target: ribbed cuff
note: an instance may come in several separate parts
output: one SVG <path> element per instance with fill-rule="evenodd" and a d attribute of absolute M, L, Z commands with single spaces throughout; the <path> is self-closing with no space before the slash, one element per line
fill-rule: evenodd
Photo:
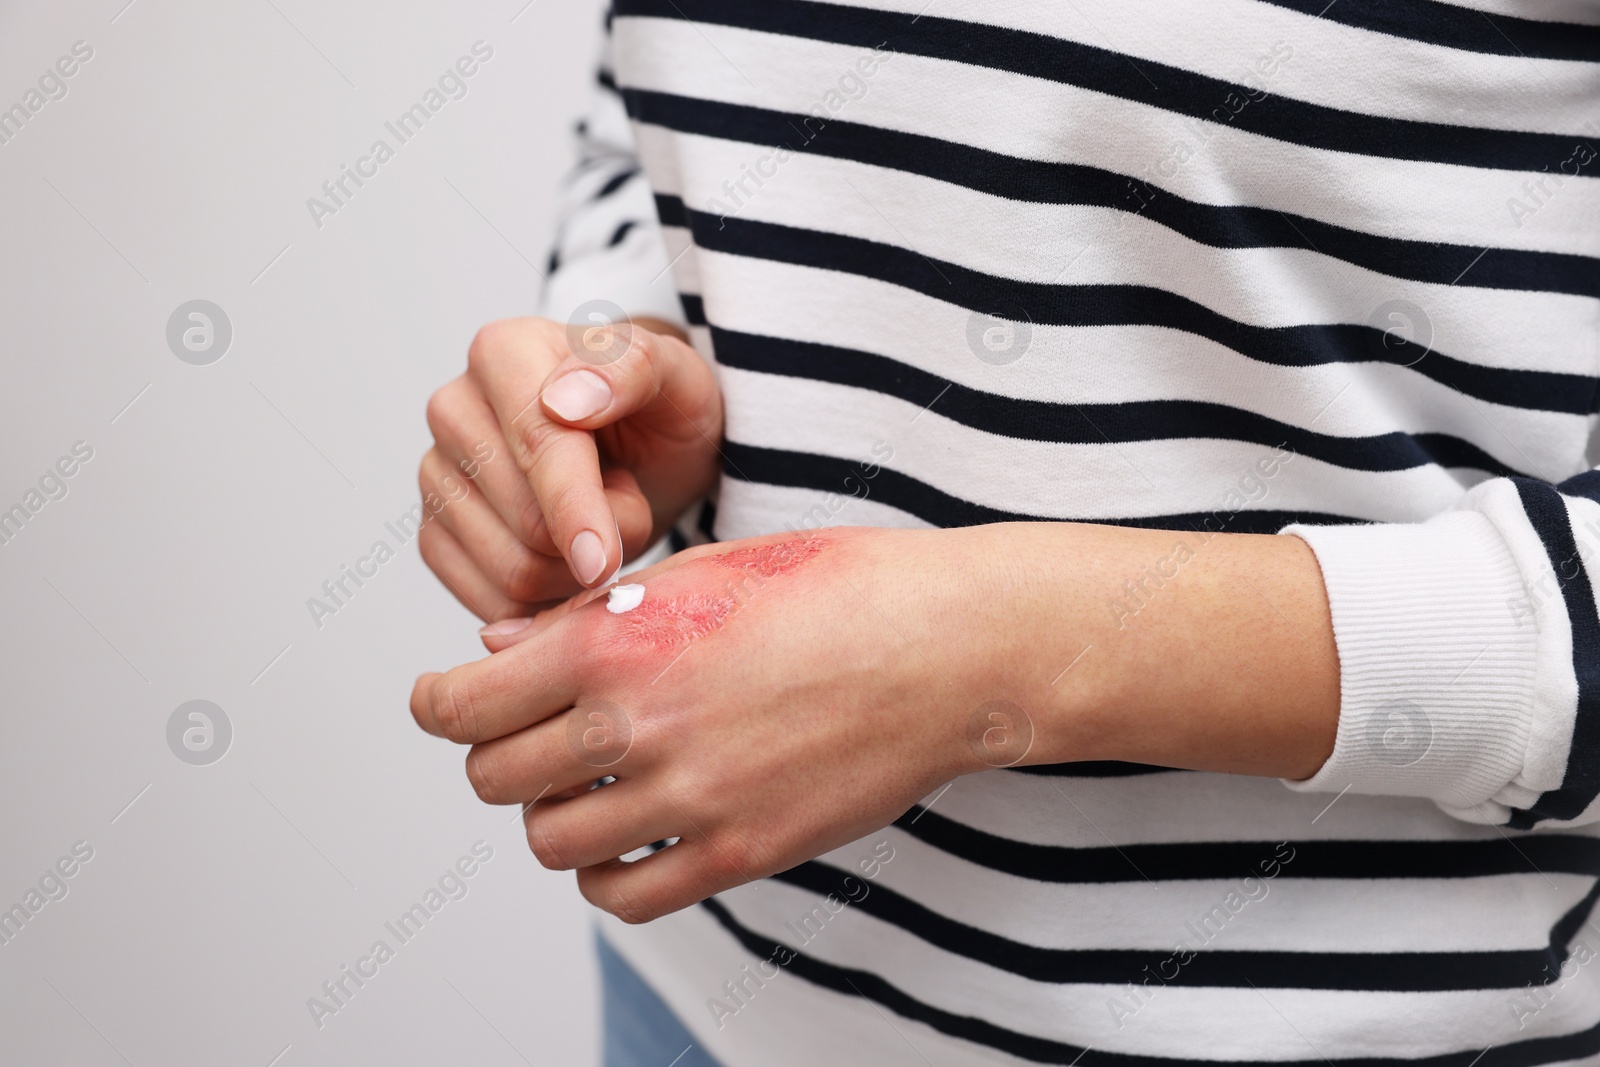
<path fill-rule="evenodd" d="M 1524 583 L 1504 540 L 1487 517 L 1477 512 L 1451 512 L 1423 524 L 1291 526 L 1282 531 L 1306 540 L 1318 559 L 1327 588 L 1341 669 L 1341 711 L 1334 753 L 1313 778 L 1285 783 L 1297 791 L 1423 796 L 1466 818 L 1492 796 L 1504 795 L 1522 772 L 1535 709 L 1536 628 L 1518 606 L 1525 603 Z"/>

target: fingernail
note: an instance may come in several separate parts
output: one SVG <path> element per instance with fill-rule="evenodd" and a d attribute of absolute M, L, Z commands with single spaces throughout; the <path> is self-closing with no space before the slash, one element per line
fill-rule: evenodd
<path fill-rule="evenodd" d="M 581 421 L 601 412 L 612 402 L 612 393 L 605 379 L 591 371 L 577 370 L 562 377 L 544 391 L 543 398 L 545 405 L 560 418 L 569 421 Z"/>
<path fill-rule="evenodd" d="M 590 530 L 584 530 L 573 539 L 570 551 L 570 558 L 576 575 L 585 586 L 593 585 L 605 570 L 607 561 L 604 547 L 599 535 Z"/>
<path fill-rule="evenodd" d="M 504 638 L 509 638 L 522 631 L 534 621 L 532 618 L 511 618 L 493 622 L 480 629 L 480 636 L 498 636 Z"/>

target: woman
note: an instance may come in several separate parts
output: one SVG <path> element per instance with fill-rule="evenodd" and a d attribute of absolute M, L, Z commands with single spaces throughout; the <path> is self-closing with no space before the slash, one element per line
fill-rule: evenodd
<path fill-rule="evenodd" d="M 1600 83 L 1600 6 L 1588 0 L 1094 2 L 619 0 L 541 319 L 486 326 L 461 377 L 433 398 L 425 493 L 467 465 L 478 490 L 424 530 L 424 558 L 487 626 L 488 659 L 420 679 L 411 706 L 423 728 L 473 747 L 467 773 L 485 801 L 524 804 L 530 846 L 603 910 L 609 1064 L 763 1063 L 1600 1062 L 1600 993 L 1589 914 L 1600 886 L 1600 630 L 1589 559 L 1600 538 L 1600 477 L 1588 469 L 1596 406 L 1600 214 L 1591 111 Z M 600 591 L 688 511 L 712 539 Z"/>

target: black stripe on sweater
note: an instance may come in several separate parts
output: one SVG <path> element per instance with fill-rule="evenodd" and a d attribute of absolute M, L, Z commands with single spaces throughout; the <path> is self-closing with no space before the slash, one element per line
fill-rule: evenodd
<path fill-rule="evenodd" d="M 1570 135 L 1500 130 L 1367 115 L 1285 97 L 1168 65 L 1090 45 L 1021 30 L 930 15 L 880 11 L 802 0 L 785 3 L 751 3 L 747 0 L 619 0 L 619 15 L 693 21 L 844 45 L 940 59 L 1070 85 L 1202 121 L 1208 133 L 1226 119 L 1232 126 L 1264 137 L 1319 150 L 1423 162 L 1538 172 L 1571 157 L 1575 139 Z M 1236 112 L 1228 104 L 1244 95 L 1256 97 Z"/>
<path fill-rule="evenodd" d="M 608 242 L 608 247 L 615 247 L 621 244 L 632 230 L 638 224 L 637 220 L 628 219 L 622 222 L 614 232 Z"/>
<path fill-rule="evenodd" d="M 1527 811 L 1514 811 L 1509 825 L 1522 829 L 1546 819 L 1570 820 L 1585 812 L 1600 793 L 1600 620 L 1591 579 L 1576 540 L 1565 501 L 1557 489 L 1543 482 L 1517 478 L 1515 482 L 1527 518 L 1545 547 L 1570 622 L 1573 667 L 1577 683 L 1577 710 L 1562 787 L 1541 795 Z"/>
<path fill-rule="evenodd" d="M 702 297 L 695 294 L 680 293 L 680 300 L 688 325 L 692 326 L 703 327 L 708 324 L 706 319 Z"/>
<path fill-rule="evenodd" d="M 1442 433 L 1389 433 L 1363 437 L 1326 435 L 1229 405 L 1189 400 L 1160 400 L 1077 404 L 1008 397 L 958 384 L 902 362 L 863 351 L 729 331 L 711 327 L 717 363 L 740 369 L 843 385 L 892 396 L 984 433 L 1020 440 L 1064 444 L 1115 444 L 1180 439 L 1228 440 L 1281 449 L 1352 470 L 1399 471 L 1434 464 L 1449 468 L 1470 468 L 1501 476 L 1515 472 L 1470 441 Z"/>
<path fill-rule="evenodd" d="M 1496 55 L 1591 62 L 1600 61 L 1600 26 L 1532 20 L 1428 0 L 1343 0 L 1333 5 L 1324 0 L 1262 0 L 1304 14 L 1379 33 L 1454 49 Z"/>
<path fill-rule="evenodd" d="M 795 951 L 793 947 L 773 941 L 740 924 L 716 898 L 703 901 L 701 906 L 747 951 L 759 959 L 787 960 L 784 970 L 841 995 L 859 997 L 953 1037 L 998 1050 L 1032 1062 L 1097 1067 L 1308 1067 L 1330 1062 L 1317 1054 L 1301 1060 L 1227 1061 L 1216 1059 L 1183 1059 L 1107 1052 L 1020 1033 L 969 1015 L 962 1015 L 917 1000 L 872 972 L 838 966 Z M 1600 1051 L 1600 1024 L 1573 1034 L 1514 1042 L 1482 1051 L 1475 1049 L 1424 1058 L 1367 1057 L 1340 1059 L 1337 1064 L 1355 1067 L 1528 1067 L 1574 1059 Z"/>
<path fill-rule="evenodd" d="M 851 274 L 883 282 L 971 310 L 1022 324 L 1083 327 L 1136 326 L 1171 329 L 1209 340 L 1248 358 L 1271 365 L 1302 367 L 1344 363 L 1380 362 L 1412 367 L 1413 372 L 1478 399 L 1508 406 L 1572 414 L 1590 414 L 1596 402 L 1597 380 L 1570 374 L 1486 367 L 1433 351 L 1418 352 L 1415 344 L 1396 344 L 1388 332 L 1366 324 L 1311 324 L 1271 327 L 1242 323 L 1174 292 L 1151 286 L 1117 284 L 1075 285 L 1022 281 L 993 275 L 945 261 L 935 261 L 911 249 L 855 237 L 744 219 L 725 219 L 678 204 L 664 204 L 658 194 L 658 214 L 668 226 L 672 217 L 686 218 L 696 245 L 710 251 Z"/>
<path fill-rule="evenodd" d="M 1264 207 L 1211 205 L 1189 200 L 1129 176 L 1093 166 L 1018 158 L 933 137 L 831 119 L 824 122 L 808 116 L 630 88 L 623 93 L 630 115 L 637 121 L 680 132 L 737 141 L 771 149 L 777 146 L 928 177 L 993 196 L 1026 203 L 1083 205 L 1141 215 L 1199 244 L 1222 249 L 1273 248 L 1306 249 L 1390 277 L 1446 286 L 1464 279 L 1472 287 L 1600 296 L 1600 259 L 1578 255 L 1427 242 L 1380 236 Z M 730 213 L 738 207 L 731 198 L 724 197 Z"/>
<path fill-rule="evenodd" d="M 970 863 L 1013 876 L 1052 884 L 1089 884 L 1145 881 L 1235 879 L 1251 871 L 1260 859 L 1273 855 L 1275 845 L 1261 842 L 1219 841 L 1084 847 L 1042 845 L 994 835 L 916 805 L 893 825 L 925 844 Z M 1513 838 L 1500 836 L 1481 840 L 1418 841 L 1402 840 L 1305 840 L 1286 843 L 1294 852 L 1276 877 L 1332 879 L 1456 879 L 1518 874 L 1559 873 L 1600 877 L 1600 839 L 1585 836 L 1540 833 Z"/>
<path fill-rule="evenodd" d="M 1558 487 L 1562 493 L 1568 496 L 1581 497 L 1596 503 L 1600 503 L 1600 470 L 1591 469 L 1564 481 Z"/>
<path fill-rule="evenodd" d="M 1018 521 L 1077 521 L 1184 532 L 1274 533 L 1293 523 L 1328 525 L 1366 522 L 1364 518 L 1321 513 L 1261 509 L 1232 512 L 1221 506 L 1216 511 L 1113 518 L 1030 514 L 1003 510 L 961 499 L 893 469 L 881 468 L 868 479 L 858 462 L 834 457 L 758 447 L 729 440 L 722 447 L 725 474 L 741 481 L 856 496 L 888 505 L 937 527 L 946 528 Z M 809 513 L 795 516 L 796 529 L 828 524 Z"/>
<path fill-rule="evenodd" d="M 1600 882 L 1553 927 L 1547 946 L 1535 949 L 1444 952 L 1339 952 L 1209 949 L 1248 904 L 1271 893 L 1271 880 L 1260 877 L 1252 867 L 1233 875 L 1229 883 L 1238 887 L 1246 874 L 1254 877 L 1254 885 L 1235 895 L 1241 903 L 1232 911 L 1219 900 L 1211 912 L 1192 917 L 1175 938 L 1189 950 L 1180 956 L 1174 949 L 1057 949 L 1023 943 L 944 916 L 893 889 L 814 860 L 776 875 L 773 879 L 825 897 L 829 895 L 939 949 L 1035 982 L 1120 985 L 1159 975 L 1156 985 L 1405 992 L 1523 989 L 1555 982 L 1568 958 L 1570 941 L 1593 907 Z"/>
<path fill-rule="evenodd" d="M 1194 773 L 1183 769 L 1117 761 L 1082 761 L 1073 763 L 1031 765 L 1005 768 L 1006 773 L 1019 773 L 1049 777 L 1069 777 L 1102 778 L 1139 776 L 1168 773 Z"/>
<path fill-rule="evenodd" d="M 626 168 L 608 179 L 591 198 L 592 202 L 597 202 L 610 196 L 625 185 L 631 180 L 642 173 L 639 167 L 634 166 Z"/>

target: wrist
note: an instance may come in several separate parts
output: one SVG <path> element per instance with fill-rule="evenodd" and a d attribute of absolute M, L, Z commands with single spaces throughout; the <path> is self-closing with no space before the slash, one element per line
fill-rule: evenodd
<path fill-rule="evenodd" d="M 954 690 L 946 726 L 958 774 L 1011 766 L 1107 759 L 1112 740 L 1094 711 L 1100 704 L 1075 682 L 1104 621 L 1086 607 L 1097 584 L 1097 572 L 1109 566 L 1104 548 L 1095 544 L 1104 528 L 1068 523 L 1004 523 L 939 531 L 944 587 L 956 602 L 935 601 L 937 614 L 946 621 L 939 641 L 939 684 Z"/>
<path fill-rule="evenodd" d="M 957 530 L 963 567 L 977 579 L 962 583 L 971 621 L 957 659 L 967 683 L 968 725 L 984 719 L 986 702 L 1013 704 L 1017 732 L 1032 730 L 1025 747 L 1016 736 L 993 750 L 975 749 L 970 767 L 1110 760 L 1293 778 L 1314 774 L 1331 750 L 1340 708 L 1338 660 L 1320 571 L 1312 554 L 1298 538 L 1147 530 L 1073 523 L 1015 523 Z M 1008 740 L 1002 728 L 990 740 Z"/>

